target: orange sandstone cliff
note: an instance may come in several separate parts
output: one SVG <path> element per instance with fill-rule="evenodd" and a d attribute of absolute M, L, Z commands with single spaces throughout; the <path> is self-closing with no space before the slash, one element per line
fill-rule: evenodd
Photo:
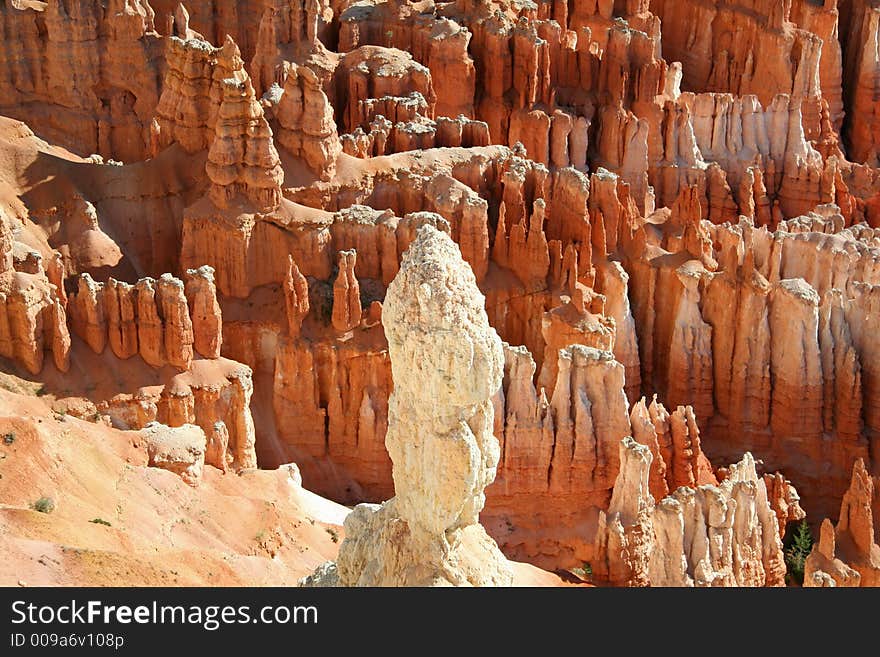
<path fill-rule="evenodd" d="M 220 495 L 284 501 L 280 517 L 322 521 L 316 503 L 340 526 L 346 506 L 401 498 L 389 450 L 399 449 L 398 426 L 418 427 L 395 406 L 402 375 L 392 362 L 385 302 L 418 235 L 445 233 L 474 279 L 487 321 L 502 342 L 488 394 L 498 462 L 465 526 L 483 527 L 507 558 L 549 570 L 591 572 L 594 584 L 767 586 L 784 585 L 786 525 L 805 516 L 819 539 L 807 565 L 807 585 L 875 585 L 878 566 L 872 526 L 880 507 L 872 482 L 880 470 L 880 266 L 880 119 L 876 115 L 880 7 L 867 0 L 655 0 L 512 3 L 495 0 L 326 2 L 322 0 L 220 0 L 182 4 L 160 0 L 66 1 L 0 3 L 0 369 L 9 381 L 0 409 L 26 459 L 0 461 L 20 482 L 36 476 L 30 497 L 68 495 L 68 476 L 47 468 L 64 422 L 33 419 L 62 410 L 88 454 L 64 453 L 72 473 L 103 454 L 94 486 L 132 466 L 139 481 L 162 477 L 160 497 L 213 500 L 222 514 Z M 337 544 L 310 524 L 261 534 L 283 563 L 252 562 L 240 535 L 186 529 L 186 551 L 220 545 L 245 559 L 224 582 L 291 583 L 336 556 Z M 0 503 L 15 552 L 37 583 L 97 583 L 79 566 L 54 579 L 29 562 L 33 539 L 61 545 L 67 532 L 96 549 L 125 552 L 120 534 L 101 538 L 64 504 L 44 518 L 7 486 Z M 439 373 L 463 383 L 472 370 L 452 367 L 439 341 L 423 340 L 406 376 L 413 395 Z M 130 581 L 169 581 L 150 574 L 177 543 L 170 538 Z M 428 312 L 439 278 L 428 274 L 412 303 Z M 152 539 L 122 515 L 120 531 L 137 545 Z M 360 535 L 383 524 L 362 510 L 350 523 Z M 510 582 L 505 575 L 454 581 Z M 95 446 L 89 426 L 110 444 Z M 185 581 L 204 582 L 198 568 Z"/>

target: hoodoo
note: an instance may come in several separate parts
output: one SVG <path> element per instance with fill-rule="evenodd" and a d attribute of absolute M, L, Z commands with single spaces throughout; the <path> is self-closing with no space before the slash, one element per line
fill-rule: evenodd
<path fill-rule="evenodd" d="M 880 8 L 879 0 L 345 0 L 50 0 L 17 0 L 0 5 L 0 440 L 0 584 L 30 583 L 295 584 L 303 578 L 341 584 L 503 584 L 532 582 L 603 585 L 840 586 L 879 584 L 880 436 Z M 43 496 L 56 501 L 51 517 L 31 508 Z M 89 550 L 109 565 L 98 575 Z"/>
<path fill-rule="evenodd" d="M 493 433 L 494 413 L 491 397 L 501 384 L 504 360 L 501 340 L 489 323 L 473 272 L 463 260 L 458 246 L 445 234 L 425 224 L 403 257 L 400 271 L 389 286 L 382 311 L 395 387 L 389 401 L 389 420 L 385 443 L 393 464 L 395 497 L 380 506 L 359 504 L 345 521 L 345 537 L 334 569 L 324 566 L 313 579 L 314 583 L 347 586 L 503 586 L 512 584 L 512 573 L 505 557 L 478 521 L 485 502 L 484 490 L 495 478 L 500 446 Z"/>

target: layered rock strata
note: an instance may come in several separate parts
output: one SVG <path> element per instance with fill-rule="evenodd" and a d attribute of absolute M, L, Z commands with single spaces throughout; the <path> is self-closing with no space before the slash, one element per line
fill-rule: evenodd
<path fill-rule="evenodd" d="M 0 253 L 0 354 L 53 387 L 70 360 L 125 367 L 125 395 L 90 400 L 118 426 L 197 423 L 206 437 L 205 462 L 223 469 L 300 463 L 306 487 L 348 503 L 389 499 L 396 491 L 386 448 L 393 369 L 385 333 L 386 293 L 421 225 L 432 225 L 456 241 L 484 296 L 488 321 L 508 345 L 500 388 L 492 393 L 500 452 L 496 481 L 486 488 L 482 522 L 508 555 L 555 569 L 604 562 L 610 581 L 643 583 L 652 577 L 640 502 L 629 512 L 613 490 L 620 470 L 618 442 L 628 435 L 651 454 L 646 487 L 655 501 L 728 484 L 732 470 L 711 467 L 752 453 L 780 534 L 806 510 L 813 526 L 837 515 L 858 459 L 875 475 L 880 432 L 876 338 L 880 196 L 875 129 L 877 7 L 869 1 L 504 3 L 482 0 L 437 4 L 285 2 L 197 3 L 77 0 L 60 3 L 6 3 L 1 8 L 0 111 L 30 120 L 40 138 L 15 122 L 0 121 L 0 195 L 4 200 Z M 756 557 L 735 560 L 695 556 L 683 570 L 695 583 L 760 583 Z M 833 547 L 827 530 L 817 582 L 845 582 L 846 531 Z M 632 527 L 645 536 L 632 536 L 633 565 L 597 556 Z M 248 424 L 251 381 L 259 440 Z M 774 566 L 761 560 L 764 582 L 776 582 Z M 711 494 L 700 507 L 728 513 Z M 730 544 L 754 553 L 754 537 Z M 69 326 L 90 348 L 69 341 Z"/>

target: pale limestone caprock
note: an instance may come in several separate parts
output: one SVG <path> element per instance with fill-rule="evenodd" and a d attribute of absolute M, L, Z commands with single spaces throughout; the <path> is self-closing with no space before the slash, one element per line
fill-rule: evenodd
<path fill-rule="evenodd" d="M 485 502 L 484 489 L 495 479 L 500 447 L 492 432 L 494 413 L 491 397 L 501 386 L 504 360 L 501 340 L 489 323 L 473 272 L 462 258 L 459 247 L 444 233 L 427 224 L 420 229 L 387 293 L 383 308 L 383 318 L 392 364 L 394 391 L 389 402 L 389 424 L 385 443 L 392 460 L 396 496 L 382 505 L 359 504 L 345 521 L 345 537 L 335 567 L 324 565 L 304 584 L 354 586 L 510 585 L 513 577 L 508 562 L 477 520 Z"/>

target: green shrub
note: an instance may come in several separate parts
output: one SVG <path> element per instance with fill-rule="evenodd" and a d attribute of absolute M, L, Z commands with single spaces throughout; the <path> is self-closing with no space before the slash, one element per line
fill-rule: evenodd
<path fill-rule="evenodd" d="M 581 579 L 588 581 L 592 578 L 593 572 L 590 562 L 584 562 L 582 566 L 577 568 L 572 569 L 572 573 Z"/>
<path fill-rule="evenodd" d="M 90 521 L 90 522 L 96 524 L 100 524 L 108 527 L 112 526 L 111 523 L 103 519 L 99 518 L 95 518 Z"/>
<path fill-rule="evenodd" d="M 47 514 L 52 512 L 55 508 L 55 504 L 52 498 L 46 497 L 42 497 L 32 504 L 32 509 L 38 512 Z"/>
<path fill-rule="evenodd" d="M 814 541 L 810 528 L 806 520 L 802 520 L 790 534 L 786 537 L 784 555 L 787 571 L 786 579 L 799 585 L 803 585 L 805 561 L 812 549 Z"/>

